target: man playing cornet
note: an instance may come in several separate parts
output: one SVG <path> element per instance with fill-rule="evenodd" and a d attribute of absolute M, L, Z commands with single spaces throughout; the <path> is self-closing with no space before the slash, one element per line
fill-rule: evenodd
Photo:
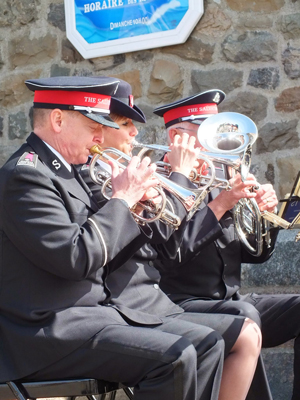
<path fill-rule="evenodd" d="M 236 234 L 232 209 L 241 198 L 255 198 L 260 210 L 273 212 L 278 202 L 274 189 L 270 184 L 261 185 L 255 193 L 248 188 L 258 185 L 253 175 L 250 174 L 244 183 L 239 173 L 230 179 L 231 190 L 214 189 L 207 197 L 186 228 L 183 240 L 175 260 L 157 260 L 156 265 L 162 276 L 160 285 L 173 301 L 189 312 L 224 313 L 247 316 L 258 323 L 262 328 L 263 347 L 274 347 L 295 338 L 295 361 L 294 372 L 295 376 L 293 400 L 300 399 L 300 345 L 298 337 L 300 329 L 299 315 L 300 309 L 300 295 L 259 295 L 252 293 L 242 296 L 239 292 L 241 281 L 241 263 L 262 263 L 272 255 L 278 231 L 277 227 L 270 228 L 270 245 L 264 243 L 262 253 L 259 257 L 252 256 L 241 244 Z M 226 96 L 221 90 L 211 90 L 155 109 L 154 113 L 164 118 L 170 143 L 177 136 L 185 132 L 197 139 L 197 131 L 200 124 L 208 117 L 218 112 L 217 106 Z M 247 398 L 265 400 L 272 398 L 262 369 L 259 375 L 258 370 Z M 217 178 L 229 179 L 225 165 L 216 165 Z M 258 368 L 263 368 L 260 362 Z"/>

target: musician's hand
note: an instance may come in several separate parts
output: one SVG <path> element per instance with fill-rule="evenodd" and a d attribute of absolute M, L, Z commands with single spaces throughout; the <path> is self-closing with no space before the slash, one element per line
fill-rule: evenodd
<path fill-rule="evenodd" d="M 231 188 L 230 190 L 224 190 L 212 201 L 208 205 L 212 210 L 218 220 L 225 214 L 225 212 L 233 208 L 241 198 L 255 198 L 257 195 L 257 193 L 251 191 L 251 188 L 257 186 L 258 184 L 253 176 L 249 176 L 246 181 L 242 181 L 240 174 L 236 174 L 234 177 L 229 180 Z"/>
<path fill-rule="evenodd" d="M 195 145 L 196 140 L 194 136 L 190 136 L 185 132 L 181 135 L 176 135 L 173 142 L 170 146 L 170 151 L 167 157 L 171 166 L 172 172 L 179 172 L 183 174 L 187 177 L 189 177 L 191 170 L 196 167 L 196 169 L 199 165 L 197 158 L 199 152 L 199 148 L 196 148 Z"/>
<path fill-rule="evenodd" d="M 259 190 L 255 193 L 257 194 L 256 198 L 260 211 L 265 211 L 274 212 L 275 209 L 278 203 L 278 199 L 276 195 L 276 193 L 272 185 L 270 184 L 264 184 L 259 186 Z"/>
<path fill-rule="evenodd" d="M 152 177 L 153 172 L 157 169 L 155 164 L 150 164 L 151 161 L 149 157 L 145 157 L 142 161 L 136 156 L 133 156 L 128 165 L 124 170 L 118 167 L 117 163 L 114 161 L 108 161 L 108 162 L 112 169 L 112 174 L 111 178 L 112 186 L 112 198 L 117 198 L 124 199 L 128 204 L 131 207 L 141 200 L 145 194 L 149 189 L 158 185 L 158 179 Z"/>
<path fill-rule="evenodd" d="M 197 169 L 198 173 L 200 176 L 204 176 L 208 175 L 209 172 L 208 167 L 209 166 L 208 163 L 200 159 L 199 160 L 199 168 Z"/>
<path fill-rule="evenodd" d="M 151 188 L 147 190 L 136 206 L 134 211 L 135 213 L 140 215 L 143 213 L 144 209 L 140 204 L 142 202 L 146 202 L 144 201 L 150 200 L 152 204 L 156 205 L 161 204 L 162 200 L 162 198 L 161 196 L 155 188 Z"/>

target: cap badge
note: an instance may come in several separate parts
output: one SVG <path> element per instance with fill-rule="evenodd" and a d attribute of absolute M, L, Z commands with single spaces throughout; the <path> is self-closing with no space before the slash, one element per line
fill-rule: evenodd
<path fill-rule="evenodd" d="M 218 103 L 220 102 L 220 94 L 221 93 L 217 92 L 213 99 L 213 102 Z"/>

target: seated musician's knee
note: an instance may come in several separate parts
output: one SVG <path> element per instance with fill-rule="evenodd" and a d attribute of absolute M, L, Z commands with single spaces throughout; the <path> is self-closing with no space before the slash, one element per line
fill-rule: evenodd
<path fill-rule="evenodd" d="M 232 351 L 238 351 L 243 353 L 249 356 L 258 357 L 261 350 L 262 342 L 262 337 L 261 332 L 259 327 L 252 319 L 246 318 L 243 325 L 239 336 L 235 344 L 232 349 Z"/>

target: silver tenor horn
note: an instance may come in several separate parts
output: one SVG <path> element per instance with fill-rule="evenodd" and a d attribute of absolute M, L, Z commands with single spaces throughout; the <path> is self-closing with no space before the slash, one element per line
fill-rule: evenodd
<path fill-rule="evenodd" d="M 229 176 L 233 176 L 237 172 L 239 172 L 243 181 L 247 179 L 251 163 L 252 145 L 256 141 L 258 134 L 257 128 L 254 122 L 249 118 L 242 114 L 231 112 L 223 112 L 210 117 L 203 121 L 198 130 L 198 140 L 202 146 L 208 151 L 206 154 L 210 159 L 217 163 L 224 164 L 227 168 Z M 256 256 L 260 256 L 263 248 L 263 237 L 264 235 L 268 245 L 270 244 L 269 227 L 269 220 L 263 218 L 263 214 L 261 213 L 255 199 L 240 199 L 234 208 L 233 212 L 236 230 L 240 240 L 250 254 Z M 227 161 L 223 156 L 228 156 Z"/>

